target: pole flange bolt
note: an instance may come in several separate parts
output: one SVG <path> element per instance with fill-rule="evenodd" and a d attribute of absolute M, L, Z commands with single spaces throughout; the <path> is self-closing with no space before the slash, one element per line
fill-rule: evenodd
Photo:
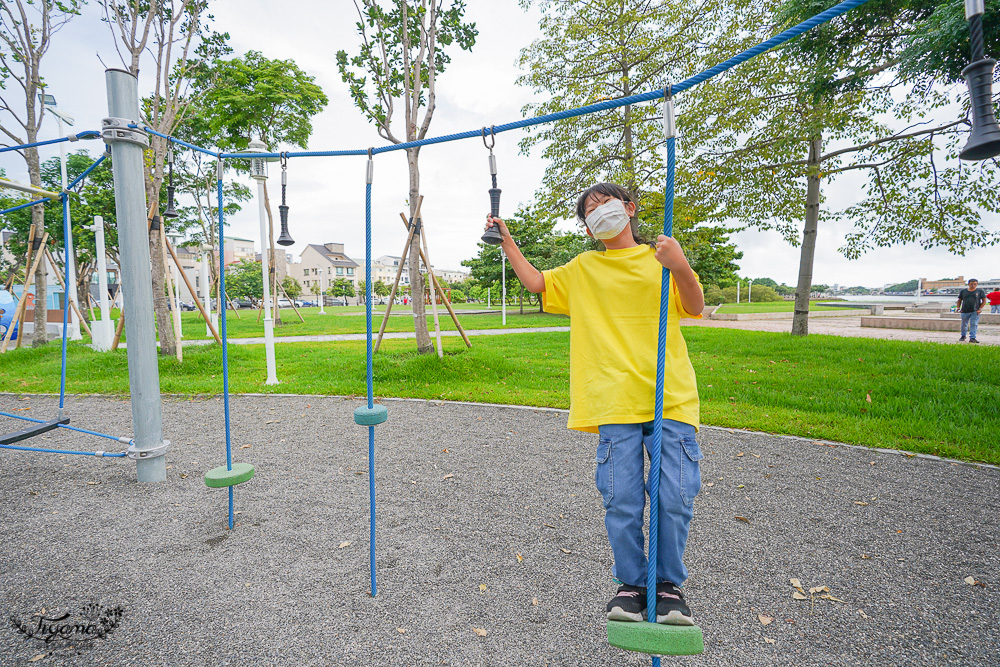
<path fill-rule="evenodd" d="M 161 444 L 150 448 L 138 449 L 135 444 L 130 445 L 126 452 L 128 458 L 137 460 L 142 459 L 150 459 L 164 456 L 170 445 L 170 440 L 164 440 Z"/>
<path fill-rule="evenodd" d="M 148 134 L 141 130 L 129 126 L 137 123 L 124 118 L 109 117 L 102 119 L 102 129 L 101 136 L 104 142 L 111 144 L 115 142 L 122 142 L 134 144 L 148 150 L 150 144 Z"/>

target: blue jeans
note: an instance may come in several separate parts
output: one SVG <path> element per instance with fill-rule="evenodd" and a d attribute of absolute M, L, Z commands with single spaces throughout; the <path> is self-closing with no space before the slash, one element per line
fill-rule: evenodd
<path fill-rule="evenodd" d="M 996 305 L 991 305 L 991 314 L 1000 314 L 1000 304 Z"/>
<path fill-rule="evenodd" d="M 974 311 L 970 313 L 961 313 L 961 337 L 966 337 L 967 329 L 970 338 L 975 339 L 977 336 L 977 332 L 980 315 L 979 313 Z"/>
<path fill-rule="evenodd" d="M 606 509 L 605 523 L 614 558 L 612 575 L 623 583 L 635 586 L 645 586 L 647 581 L 647 559 L 645 551 L 644 522 L 643 515 L 649 488 L 648 480 L 644 480 L 645 461 L 642 450 L 648 451 L 652 441 L 653 422 L 642 423 L 601 425 L 599 429 L 600 438 L 596 456 L 597 465 L 595 479 Z M 699 462 L 703 456 L 695 438 L 695 427 L 685 423 L 664 419 L 662 429 L 658 514 L 657 580 L 682 585 L 688 576 L 683 557 L 693 512 L 693 502 L 702 486 Z"/>

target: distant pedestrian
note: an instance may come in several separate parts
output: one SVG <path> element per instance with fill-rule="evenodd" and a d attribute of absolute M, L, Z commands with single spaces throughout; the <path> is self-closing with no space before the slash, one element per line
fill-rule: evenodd
<path fill-rule="evenodd" d="M 1000 287 L 991 292 L 986 295 L 991 307 L 991 314 L 1000 314 Z"/>
<path fill-rule="evenodd" d="M 976 337 L 980 313 L 987 299 L 985 290 L 977 288 L 979 282 L 975 279 L 969 279 L 968 288 L 964 288 L 960 291 L 956 305 L 959 309 L 961 314 L 961 335 L 959 342 L 966 341 L 966 333 L 968 329 L 969 343 L 979 343 Z"/>

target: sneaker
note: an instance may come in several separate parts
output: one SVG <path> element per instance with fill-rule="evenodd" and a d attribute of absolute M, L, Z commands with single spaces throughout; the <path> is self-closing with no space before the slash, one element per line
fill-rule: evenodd
<path fill-rule="evenodd" d="M 969 343 L 976 344 L 980 343 L 979 342 L 976 338 L 970 338 L 969 341 Z"/>
<path fill-rule="evenodd" d="M 662 582 L 657 584 L 657 623 L 673 625 L 693 626 L 692 612 L 684 600 L 683 594 L 680 588 L 669 582 Z"/>
<path fill-rule="evenodd" d="M 607 620 L 640 622 L 644 620 L 644 614 L 646 610 L 646 588 L 622 584 L 618 590 L 616 595 L 607 605 Z"/>
<path fill-rule="evenodd" d="M 965 337 L 964 335 L 959 338 L 959 342 L 962 342 L 966 341 L 966 335 Z"/>

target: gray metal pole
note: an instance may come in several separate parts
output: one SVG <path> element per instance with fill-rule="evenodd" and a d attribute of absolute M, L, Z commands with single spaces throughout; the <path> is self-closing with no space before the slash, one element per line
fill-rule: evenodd
<path fill-rule="evenodd" d="M 148 142 L 147 134 L 127 128 L 127 123 L 139 123 L 137 80 L 131 73 L 121 70 L 107 69 L 106 76 L 109 116 L 104 122 L 103 136 L 111 148 L 121 264 L 121 283 L 124 288 L 128 363 L 133 423 L 133 444 L 129 449 L 129 456 L 136 460 L 138 482 L 166 481 L 165 451 L 168 444 L 162 437 L 162 418 L 154 322 L 151 268 L 143 171 L 143 141 Z"/>

